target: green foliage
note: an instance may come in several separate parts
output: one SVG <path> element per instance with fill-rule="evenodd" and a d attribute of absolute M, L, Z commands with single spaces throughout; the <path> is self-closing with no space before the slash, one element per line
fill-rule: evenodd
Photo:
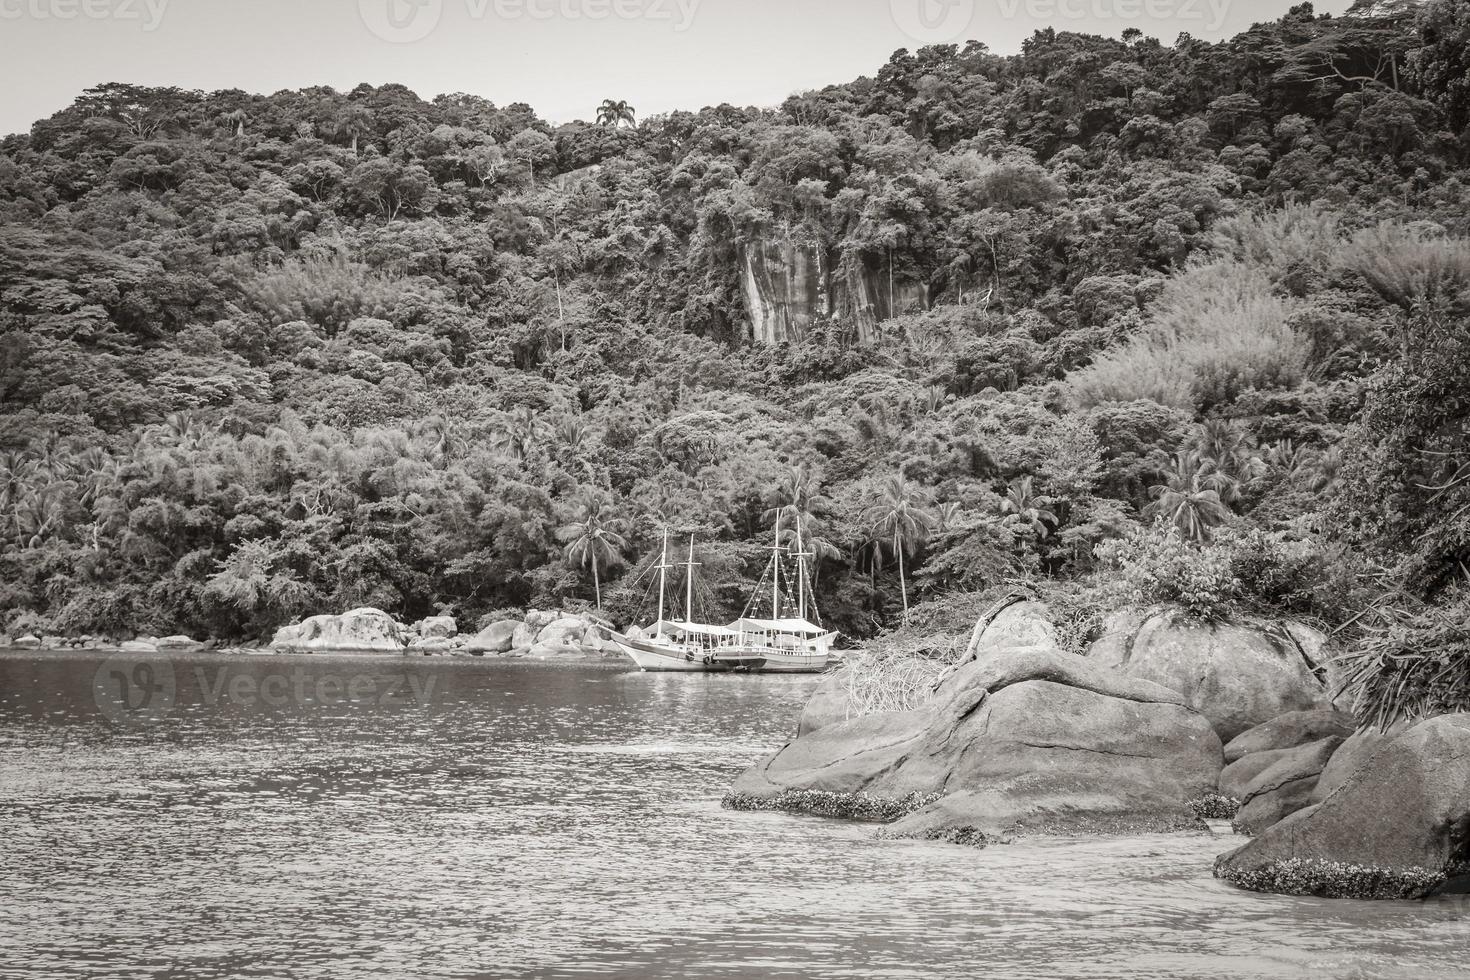
<path fill-rule="evenodd" d="M 1243 586 L 1233 570 L 1231 551 L 1219 545 L 1195 546 L 1171 529 L 1156 528 L 1135 530 L 1129 537 L 1103 545 L 1102 553 L 1107 566 L 1119 574 L 1129 601 L 1134 605 L 1147 606 L 1158 604 L 1178 605 L 1194 617 L 1208 621 L 1227 618 L 1236 608 Z"/>
<path fill-rule="evenodd" d="M 1436 101 L 1441 108 L 1450 131 L 1463 133 L 1470 124 L 1470 5 L 1463 0 L 1431 0 L 1421 7 L 1417 15 L 1417 29 L 1424 44 L 1410 56 L 1409 65 L 1415 81 L 1423 93 Z"/>
<path fill-rule="evenodd" d="M 663 527 L 699 535 L 712 616 L 736 614 L 759 572 L 774 517 L 800 518 L 830 625 L 862 638 L 966 592 L 1025 576 L 1066 581 L 1088 575 L 1149 506 L 1207 546 L 1157 544 L 1165 586 L 1213 610 L 1232 575 L 1246 583 L 1230 601 L 1351 620 L 1354 589 L 1310 585 L 1312 563 L 1267 548 L 1348 532 L 1321 561 L 1332 581 L 1384 566 L 1423 596 L 1450 586 L 1467 556 L 1462 338 L 1470 208 L 1463 146 L 1435 135 L 1459 118 L 1463 0 L 1441 0 L 1416 19 L 1377 10 L 1338 19 L 1298 10 L 1218 44 L 1040 31 L 1011 57 L 971 44 L 899 52 L 872 77 L 794 96 L 775 110 L 718 107 L 639 119 L 627 103 L 607 99 L 595 120 L 551 127 L 528 108 L 458 94 L 424 102 L 399 84 L 253 95 L 104 84 L 0 147 L 0 616 L 7 627 L 259 635 L 302 613 L 372 602 L 410 619 L 450 607 L 466 623 L 509 609 L 605 602 L 608 616 L 635 618 Z M 756 249 L 783 275 L 788 251 L 809 256 L 815 297 L 796 297 L 790 343 L 754 347 L 745 273 Z M 1256 566 L 1231 551 L 1221 579 L 1198 556 L 1228 549 L 1235 523 L 1264 533 Z"/>
<path fill-rule="evenodd" d="M 1422 305 L 1405 314 L 1400 333 L 1405 355 L 1382 366 L 1369 383 L 1362 415 L 1345 436 L 1340 476 L 1335 482 L 1330 519 L 1340 522 L 1351 541 L 1400 557 L 1400 579 L 1416 594 L 1429 599 L 1452 585 L 1470 580 L 1470 409 L 1470 336 L 1465 329 L 1466 295 L 1453 306 Z"/>
<path fill-rule="evenodd" d="M 1341 620 L 1346 610 L 1336 603 L 1345 597 L 1335 576 L 1337 557 L 1315 540 L 1236 523 L 1223 526 L 1209 543 L 1191 543 L 1170 526 L 1160 523 L 1101 546 L 1108 567 L 1118 572 L 1129 601 L 1136 605 L 1179 604 L 1199 619 L 1218 620 L 1238 614 Z M 1117 593 L 1103 584 L 1103 595 Z M 1359 589 L 1350 589 L 1349 595 L 1362 596 Z"/>
<path fill-rule="evenodd" d="M 1153 308 L 1149 324 L 1123 347 L 1102 356 L 1071 379 L 1076 395 L 1085 407 L 1107 402 L 1146 399 L 1178 408 L 1206 410 L 1232 401 L 1248 388 L 1292 388 L 1302 381 L 1307 368 L 1308 343 L 1288 325 L 1295 304 L 1273 294 L 1268 279 L 1258 271 L 1233 262 L 1217 262 L 1195 268 L 1186 275 L 1173 279 Z"/>
<path fill-rule="evenodd" d="M 1348 655 L 1340 659 L 1344 689 L 1352 695 L 1360 722 L 1385 730 L 1401 720 L 1415 721 L 1438 715 L 1470 711 L 1470 594 L 1461 589 L 1456 595 L 1444 597 L 1443 605 L 1385 609 L 1365 630 Z"/>

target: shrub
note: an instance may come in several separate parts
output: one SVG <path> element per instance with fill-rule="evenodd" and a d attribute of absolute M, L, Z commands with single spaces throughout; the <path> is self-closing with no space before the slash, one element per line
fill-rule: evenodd
<path fill-rule="evenodd" d="M 1317 588 L 1325 578 L 1324 551 L 1315 541 L 1291 538 L 1283 534 L 1229 524 L 1217 532 L 1215 545 L 1228 555 L 1230 572 L 1240 585 L 1241 599 L 1265 613 L 1295 612 L 1316 613 Z"/>
<path fill-rule="evenodd" d="M 1297 303 L 1275 295 L 1265 272 L 1229 260 L 1193 268 L 1190 273 L 1171 280 L 1152 310 L 1147 327 L 1121 347 L 1096 359 L 1092 365 L 1071 375 L 1072 388 L 1083 407 L 1109 402 L 1147 399 L 1177 408 L 1198 409 L 1230 401 L 1249 388 L 1294 388 L 1305 376 L 1311 343 L 1288 325 Z"/>
<path fill-rule="evenodd" d="M 1196 546 L 1185 541 L 1173 528 L 1158 524 L 1136 531 L 1124 538 L 1104 543 L 1098 550 L 1105 564 L 1120 573 L 1128 601 L 1136 605 L 1174 604 L 1183 607 L 1191 616 L 1208 621 L 1223 619 L 1235 609 L 1242 592 L 1242 585 L 1232 572 L 1232 555 L 1229 547 L 1216 544 Z"/>
<path fill-rule="evenodd" d="M 1400 720 L 1417 720 L 1444 714 L 1470 711 L 1470 592 L 1462 591 L 1446 605 L 1413 609 L 1391 609 L 1380 612 L 1380 622 L 1364 627 L 1363 637 L 1340 660 L 1343 670 L 1343 689 L 1353 694 L 1356 713 L 1362 723 L 1385 730 Z"/>
<path fill-rule="evenodd" d="M 1178 604 L 1200 619 L 1217 620 L 1236 612 L 1252 612 L 1270 616 L 1291 614 L 1340 623 L 1345 608 L 1326 593 L 1330 582 L 1341 590 L 1338 555 L 1325 550 L 1317 541 L 1236 523 L 1222 526 L 1211 541 L 1197 546 L 1183 539 L 1174 528 L 1163 524 L 1137 530 L 1126 538 L 1106 543 L 1099 550 L 1108 566 L 1120 572 L 1124 601 L 1139 605 Z M 1352 589 L 1353 596 L 1361 596 L 1361 590 Z"/>

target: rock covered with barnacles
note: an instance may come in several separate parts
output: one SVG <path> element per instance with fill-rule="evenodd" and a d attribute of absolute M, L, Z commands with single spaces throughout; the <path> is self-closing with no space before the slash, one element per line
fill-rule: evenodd
<path fill-rule="evenodd" d="M 726 802 L 736 808 L 771 808 L 896 819 L 886 834 L 981 843 L 1031 833 L 1155 831 L 1203 827 L 1188 803 L 1213 791 L 1223 762 L 1222 746 L 1210 723 L 1172 690 L 1097 665 L 1060 649 L 1044 609 L 1030 602 L 1004 610 L 974 645 L 973 656 L 945 677 L 931 702 L 917 710 L 871 715 L 826 725 L 806 734 L 740 776 Z M 854 801 L 850 813 L 843 813 L 842 800 Z"/>
<path fill-rule="evenodd" d="M 1355 768 L 1322 802 L 1291 814 L 1244 846 L 1217 859 L 1215 875 L 1244 889 L 1288 894 L 1381 899 L 1421 897 L 1436 890 L 1470 884 L 1470 713 L 1432 718 L 1382 742 L 1354 760 Z"/>

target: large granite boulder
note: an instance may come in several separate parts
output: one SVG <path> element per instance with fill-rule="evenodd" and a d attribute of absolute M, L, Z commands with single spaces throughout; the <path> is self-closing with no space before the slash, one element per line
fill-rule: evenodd
<path fill-rule="evenodd" d="M 1443 886 L 1450 879 L 1470 874 L 1470 713 L 1425 720 L 1383 744 L 1323 802 L 1294 813 L 1242 847 L 1216 860 L 1215 876 L 1251 890 L 1330 897 L 1397 898 L 1421 897 Z"/>
<path fill-rule="evenodd" d="M 1128 675 L 1159 684 L 1184 695 L 1187 704 L 1205 715 L 1226 743 L 1255 726 L 1289 712 L 1331 707 L 1325 685 L 1293 638 L 1246 625 L 1214 624 L 1194 620 L 1181 610 L 1167 609 L 1147 617 L 1132 636 L 1108 636 L 1091 646 L 1088 657 L 1101 666 L 1116 668 Z"/>
<path fill-rule="evenodd" d="M 413 626 L 413 630 L 421 637 L 425 639 L 449 639 L 457 636 L 459 631 L 456 620 L 451 616 L 428 617 Z"/>
<path fill-rule="evenodd" d="M 1233 763 L 1248 755 L 1262 752 L 1293 748 L 1329 738 L 1345 739 L 1356 731 L 1356 721 L 1352 716 L 1332 708 L 1290 712 L 1248 730 L 1225 745 L 1225 758 L 1228 763 Z"/>
<path fill-rule="evenodd" d="M 847 684 L 849 676 L 847 670 L 839 670 L 825 679 L 805 706 L 798 725 L 798 736 L 804 736 L 828 726 L 848 720 L 851 705 Z"/>
<path fill-rule="evenodd" d="M 26 634 L 17 638 L 12 641 L 14 649 L 39 649 L 43 643 L 40 638 L 32 634 Z"/>
<path fill-rule="evenodd" d="M 1243 800 L 1250 785 L 1259 775 L 1278 761 L 1292 753 L 1294 749 L 1281 749 L 1254 753 L 1245 756 L 1227 765 L 1220 775 L 1219 784 L 1219 792 L 1223 796 L 1238 800 Z"/>
<path fill-rule="evenodd" d="M 337 615 L 323 615 L 312 617 L 297 625 L 284 627 L 277 632 L 271 644 L 273 650 L 292 653 L 325 652 L 380 653 L 402 653 L 406 646 L 402 629 L 392 617 L 378 609 L 364 608 Z"/>
<path fill-rule="evenodd" d="M 513 648 L 515 635 L 522 624 L 514 620 L 505 620 L 490 625 L 468 641 L 465 649 L 472 654 L 506 654 Z"/>
<path fill-rule="evenodd" d="M 186 635 L 176 635 L 158 639 L 155 644 L 156 648 L 161 652 L 168 653 L 185 653 L 201 651 L 205 644 Z"/>
<path fill-rule="evenodd" d="M 1344 741 L 1322 772 L 1313 790 L 1311 803 L 1321 803 L 1339 788 L 1386 744 L 1409 727 L 1402 723 L 1390 729 L 1387 733 L 1374 729 L 1356 733 Z"/>
<path fill-rule="evenodd" d="M 525 621 L 529 628 L 537 633 L 557 620 L 562 618 L 560 613 L 554 611 L 532 610 L 527 613 Z"/>
<path fill-rule="evenodd" d="M 618 656 L 621 651 L 608 639 L 606 627 L 594 622 L 586 628 L 580 643 L 584 653 L 589 655 L 608 656 Z"/>
<path fill-rule="evenodd" d="M 1059 649 L 1042 609 L 1027 604 L 1006 609 L 981 639 L 972 658 L 946 677 L 929 705 L 909 712 L 876 714 L 826 725 L 794 741 L 738 778 L 726 803 L 734 807 L 790 809 L 900 820 L 887 830 L 891 834 L 981 843 L 1023 833 L 1169 829 L 1200 824 L 1185 804 L 1214 791 L 1223 760 L 1220 742 L 1208 722 L 1172 690 L 1107 669 Z"/>
<path fill-rule="evenodd" d="M 535 627 L 528 623 L 520 623 L 513 634 L 511 647 L 513 651 L 526 651 L 535 645 L 541 627 Z"/>
<path fill-rule="evenodd" d="M 1239 833 L 1255 836 L 1293 813 L 1311 804 L 1311 794 L 1323 770 L 1345 739 L 1335 735 L 1316 742 L 1279 751 L 1273 761 L 1248 784 L 1241 797 L 1242 805 L 1233 822 L 1234 829 Z"/>
<path fill-rule="evenodd" d="M 534 646 L 540 646 L 580 649 L 588 626 L 586 621 L 577 617 L 561 617 L 543 627 L 538 634 Z"/>

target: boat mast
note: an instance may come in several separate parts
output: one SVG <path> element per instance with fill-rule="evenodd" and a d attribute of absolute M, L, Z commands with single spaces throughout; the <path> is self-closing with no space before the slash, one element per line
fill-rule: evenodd
<path fill-rule="evenodd" d="M 666 572 L 669 567 L 668 560 L 668 531 L 666 527 L 664 533 L 663 548 L 659 566 L 660 581 L 658 609 L 658 618 L 656 626 L 656 636 L 659 640 L 663 638 L 665 592 L 666 586 Z"/>
<path fill-rule="evenodd" d="M 780 619 L 780 567 L 782 515 L 778 509 L 776 520 L 775 535 L 775 545 L 773 549 L 773 578 L 772 595 L 773 599 L 772 616 L 773 621 Z"/>
<path fill-rule="evenodd" d="M 798 618 L 804 621 L 806 617 L 806 560 L 808 556 L 804 549 L 800 516 L 798 515 L 796 523 L 796 530 L 797 548 L 796 555 L 798 566 Z"/>
<path fill-rule="evenodd" d="M 685 624 L 693 623 L 692 614 L 693 582 L 694 570 L 697 566 L 694 560 L 694 552 L 695 536 L 691 533 L 687 563 L 685 563 L 687 568 L 686 583 L 686 609 Z"/>

